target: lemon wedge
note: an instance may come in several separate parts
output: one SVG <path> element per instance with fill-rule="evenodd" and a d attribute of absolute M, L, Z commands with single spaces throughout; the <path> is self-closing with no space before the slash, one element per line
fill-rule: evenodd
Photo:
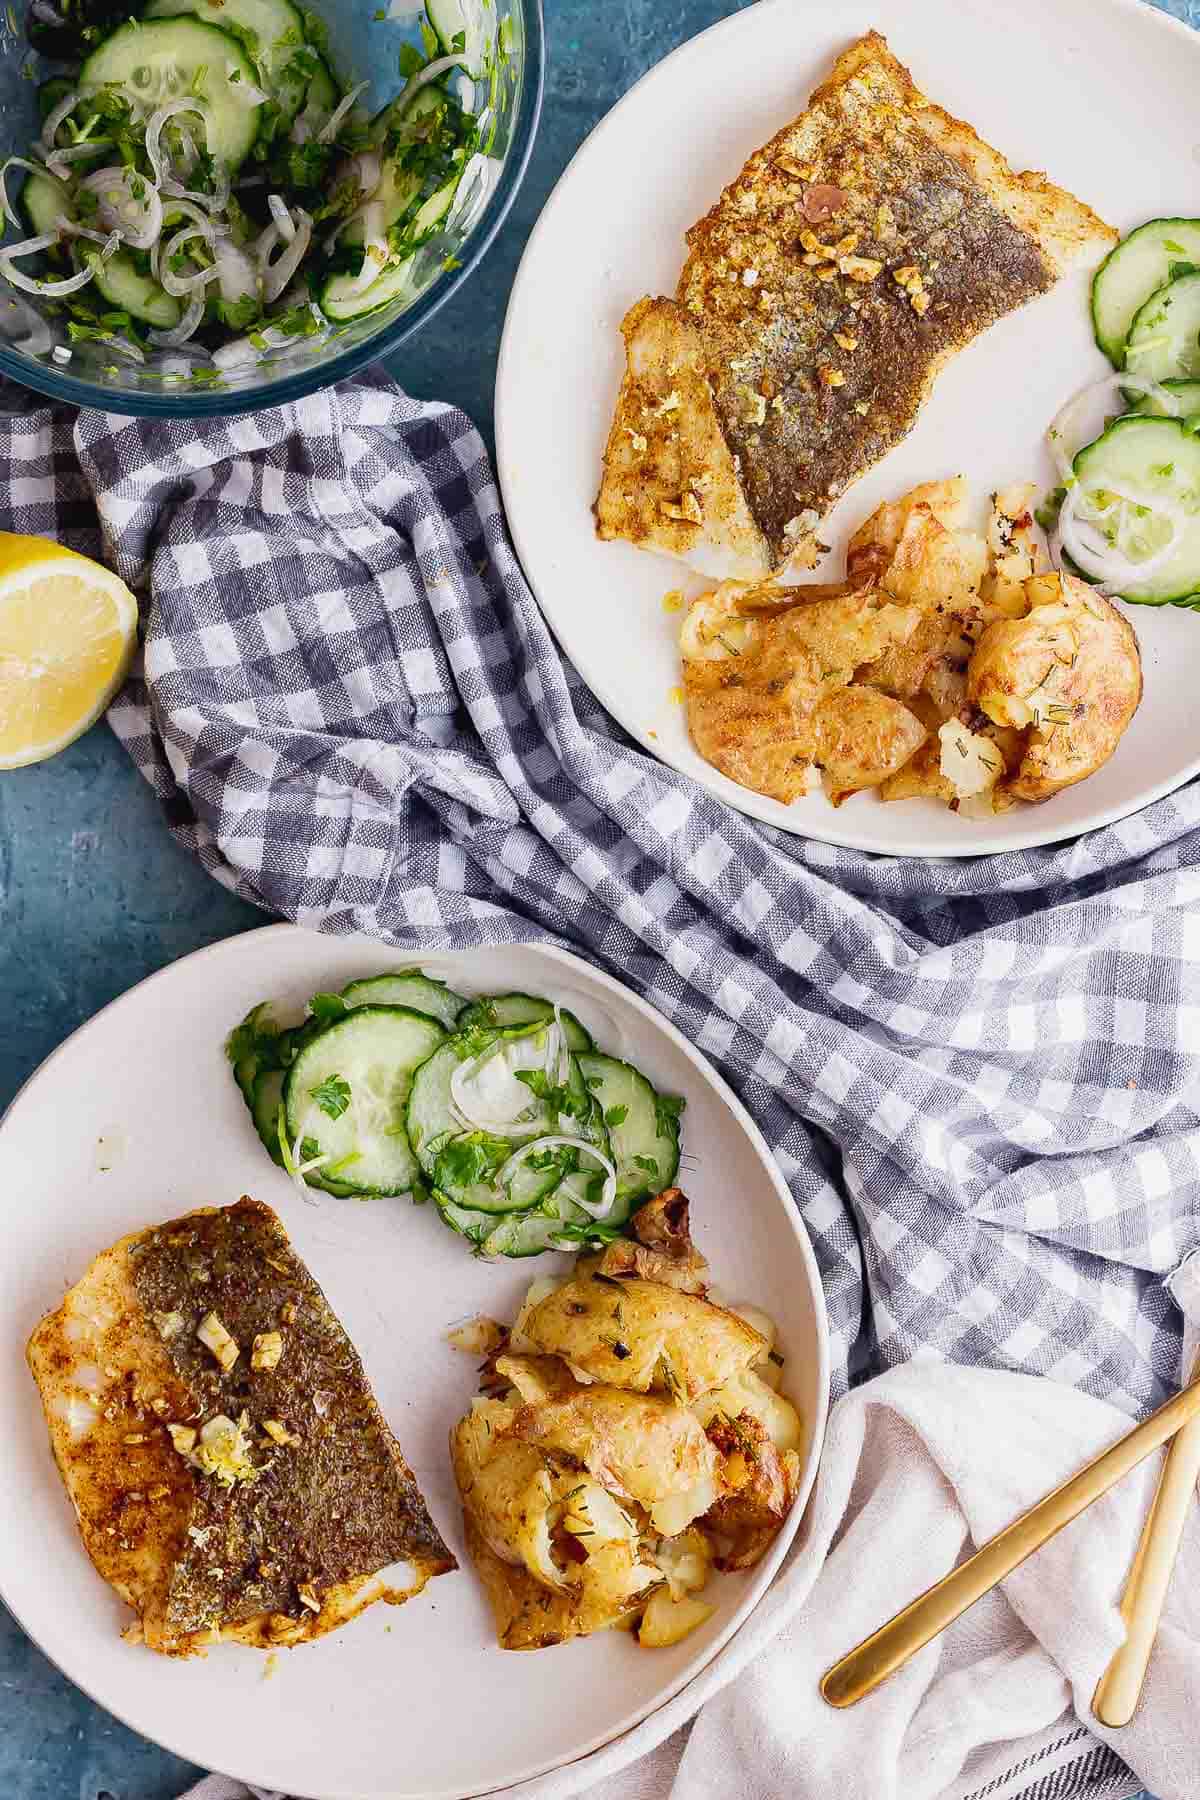
<path fill-rule="evenodd" d="M 0 770 L 42 761 L 69 745 L 98 719 L 124 680 L 137 640 L 137 602 L 127 586 L 104 567 L 50 540 L 0 532 Z"/>

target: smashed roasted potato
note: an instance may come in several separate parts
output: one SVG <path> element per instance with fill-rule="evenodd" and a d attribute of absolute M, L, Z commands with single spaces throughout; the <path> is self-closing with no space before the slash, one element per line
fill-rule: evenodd
<path fill-rule="evenodd" d="M 1132 627 L 1115 607 L 1074 576 L 1041 573 L 1028 483 L 993 494 L 986 534 L 970 529 L 967 483 L 956 479 L 923 485 L 877 509 L 849 540 L 844 583 L 790 587 L 729 581 L 694 600 L 683 622 L 681 641 L 688 726 L 699 754 L 734 781 L 786 804 L 822 786 L 833 804 L 871 787 L 885 800 L 930 796 L 973 817 L 1003 812 L 1019 801 L 1038 802 L 1094 773 L 1112 755 L 1142 696 L 1140 655 Z"/>
<path fill-rule="evenodd" d="M 686 1198 L 674 1188 L 648 1202 L 631 1222 L 632 1236 L 578 1260 L 570 1278 L 535 1280 L 512 1327 L 449 1335 L 461 1347 L 487 1345 L 480 1392 L 450 1435 L 452 1463 L 463 1506 L 467 1546 L 492 1607 L 501 1648 L 541 1648 L 606 1628 L 630 1628 L 644 1648 L 676 1644 L 710 1617 L 714 1606 L 699 1598 L 714 1569 L 748 1569 L 764 1555 L 797 1499 L 803 1431 L 795 1406 L 777 1390 L 783 1359 L 775 1347 L 775 1323 L 757 1309 L 723 1307 L 708 1298 L 707 1264 L 691 1241 Z"/>

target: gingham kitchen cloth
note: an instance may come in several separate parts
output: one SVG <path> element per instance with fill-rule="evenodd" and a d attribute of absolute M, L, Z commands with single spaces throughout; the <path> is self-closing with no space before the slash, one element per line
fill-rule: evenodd
<path fill-rule="evenodd" d="M 819 1258 L 830 1315 L 835 1387 L 919 1355 L 1044 1375 L 1136 1412 L 1162 1400 L 1178 1375 L 1180 1322 L 1160 1280 L 1200 1238 L 1200 910 L 1200 786 L 1193 785 L 1119 824 L 1059 847 L 953 862 L 885 859 L 802 841 L 746 819 L 632 746 L 560 656 L 509 547 L 483 443 L 461 412 L 411 401 L 376 370 L 323 394 L 250 416 L 189 422 L 69 413 L 7 388 L 0 430 L 0 518 L 104 556 L 146 597 L 144 658 L 109 719 L 161 801 L 171 829 L 220 881 L 271 912 L 333 932 L 364 932 L 412 950 L 547 938 L 579 950 L 636 988 L 718 1064 L 759 1122 L 791 1186 Z M 1063 1775 L 1054 1795 L 1114 1792 L 1084 1737 L 1077 1781 Z"/>

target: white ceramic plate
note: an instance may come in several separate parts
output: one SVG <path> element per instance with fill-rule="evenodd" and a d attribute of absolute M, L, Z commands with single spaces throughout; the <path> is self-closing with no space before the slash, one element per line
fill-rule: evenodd
<path fill-rule="evenodd" d="M 536 1655 L 496 1649 L 489 1614 L 462 1547 L 459 1509 L 448 1463 L 447 1432 L 475 1389 L 475 1362 L 444 1343 L 445 1327 L 477 1309 L 508 1319 L 532 1277 L 566 1258 L 483 1264 L 426 1209 L 398 1202 L 306 1201 L 260 1149 L 222 1053 L 223 1036 L 261 997 L 302 1004 L 309 993 L 413 960 L 359 940 L 335 940 L 281 925 L 250 933 L 187 957 L 120 998 L 64 1044 L 20 1092 L 0 1127 L 0 1188 L 6 1203 L 0 1280 L 0 1593 L 32 1637 L 75 1682 L 126 1722 L 184 1757 L 268 1787 L 329 1800 L 441 1800 L 496 1788 L 551 1769 L 615 1737 L 677 1692 L 741 1625 L 772 1576 L 803 1511 L 823 1431 L 829 1364 L 819 1277 L 803 1227 L 757 1127 L 705 1061 L 645 1003 L 578 959 L 554 949 L 510 946 L 422 958 L 419 965 L 470 994 L 521 989 L 557 997 L 576 1011 L 604 1047 L 635 1060 L 659 1086 L 687 1097 L 684 1142 L 696 1232 L 727 1294 L 752 1298 L 779 1319 L 789 1381 L 808 1428 L 801 1498 L 770 1556 L 748 1577 L 722 1576 L 718 1612 L 706 1628 L 672 1650 L 646 1653 L 617 1632 Z M 401 1608 L 377 1605 L 341 1633 L 279 1656 L 276 1674 L 264 1681 L 262 1653 L 230 1646 L 183 1664 L 122 1644 L 118 1634 L 130 1615 L 86 1561 L 54 1464 L 22 1347 L 31 1328 L 100 1250 L 126 1232 L 246 1191 L 274 1206 L 363 1356 L 368 1374 L 441 1529 L 465 1566 Z"/>
<path fill-rule="evenodd" d="M 528 243 L 509 306 L 496 387 L 498 462 L 509 523 L 525 572 L 563 648 L 601 701 L 646 748 L 752 816 L 817 839 L 883 853 L 957 857 L 1056 841 L 1113 821 L 1174 789 L 1200 768 L 1200 730 L 1192 697 L 1200 679 L 1200 616 L 1178 609 L 1129 608 L 1145 661 L 1145 702 L 1111 762 L 1092 779 L 1037 808 L 1019 808 L 993 821 L 967 822 L 930 800 L 885 804 L 865 793 L 835 811 L 819 793 L 787 807 L 740 788 L 698 758 L 671 690 L 678 685 L 677 618 L 661 608 L 667 590 L 710 586 L 671 560 L 595 539 L 590 511 L 623 360 L 618 321 L 640 295 L 675 292 L 686 229 L 706 212 L 752 151 L 797 114 L 842 47 L 867 29 L 878 28 L 930 97 L 971 123 L 1017 167 L 1043 169 L 1123 231 L 1155 215 L 1200 213 L 1200 124 L 1193 99 L 1200 83 L 1200 36 L 1133 0 L 867 0 L 765 0 L 694 39 L 655 67 L 596 128 L 557 185 Z M 831 517 L 829 569 L 840 576 L 845 537 L 880 502 L 926 480 L 963 472 L 981 498 L 1002 482 L 1033 478 L 1054 484 L 1042 434 L 1064 400 L 1086 381 L 1112 371 L 1092 343 L 1086 304 L 1088 275 L 1082 272 L 986 333 L 945 368 L 911 436 L 847 494 Z"/>

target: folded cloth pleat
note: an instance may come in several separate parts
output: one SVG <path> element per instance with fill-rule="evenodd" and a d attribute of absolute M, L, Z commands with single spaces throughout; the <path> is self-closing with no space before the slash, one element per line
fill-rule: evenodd
<path fill-rule="evenodd" d="M 482 440 L 461 412 L 411 400 L 376 370 L 310 398 L 238 418 L 184 421 L 70 413 L 7 389 L 0 449 L 4 523 L 102 552 L 144 598 L 144 654 L 109 720 L 161 800 L 169 827 L 221 882 L 273 913 L 333 932 L 364 932 L 409 951 L 550 938 L 581 951 L 644 994 L 720 1067 L 761 1125 L 812 1237 L 830 1310 L 835 1392 L 916 1356 L 1046 1377 L 1130 1413 L 1160 1402 L 1179 1375 L 1180 1323 L 1161 1279 L 1200 1238 L 1200 925 L 1200 787 L 1193 783 L 1129 819 L 1059 846 L 963 861 L 879 858 L 800 839 L 746 819 L 631 744 L 561 657 L 512 553 Z"/>

